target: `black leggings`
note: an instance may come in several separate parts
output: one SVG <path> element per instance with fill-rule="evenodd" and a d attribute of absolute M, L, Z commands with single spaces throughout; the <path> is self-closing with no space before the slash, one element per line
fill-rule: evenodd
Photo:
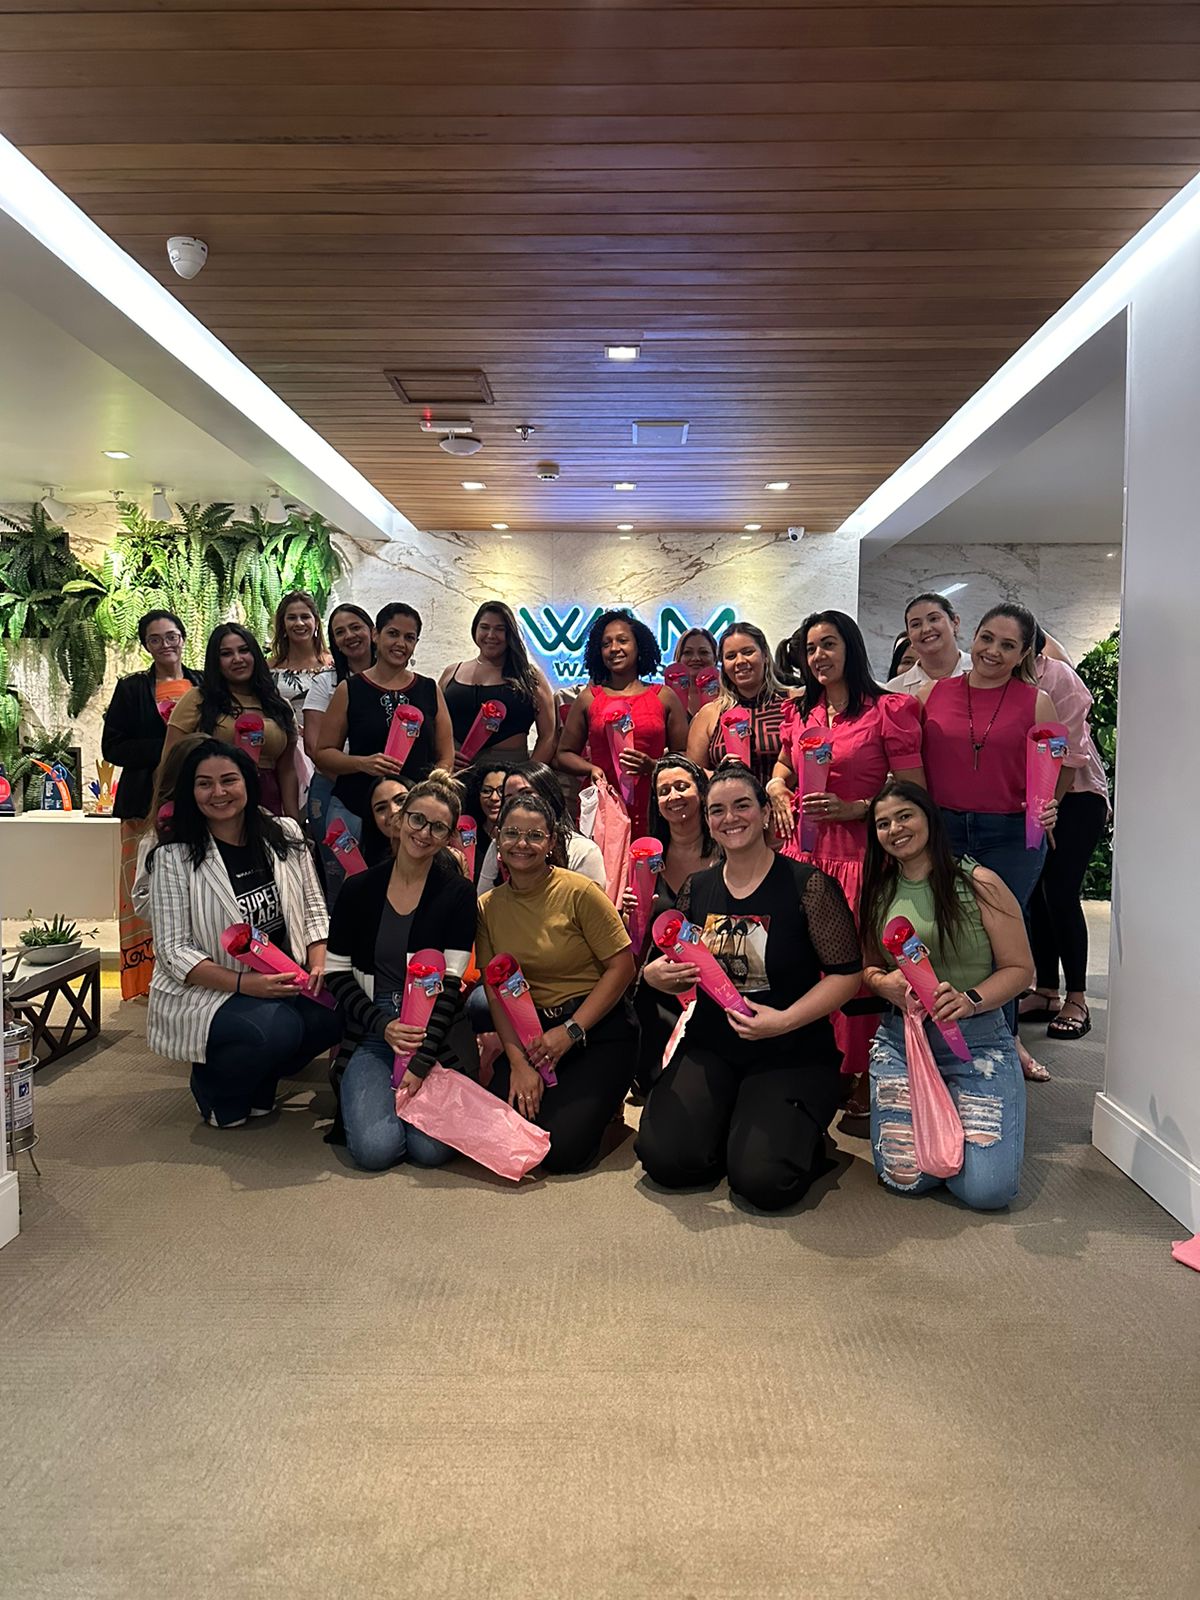
<path fill-rule="evenodd" d="M 669 1189 L 708 1185 L 727 1175 L 731 1190 L 762 1210 L 774 1211 L 797 1202 L 825 1169 L 825 1134 L 844 1090 L 837 1064 L 820 1064 L 786 1056 L 749 1069 L 735 1065 L 714 1052 L 688 1043 L 686 1037 L 652 1091 L 642 1114 L 635 1150 L 650 1179 Z"/>
<path fill-rule="evenodd" d="M 1028 916 L 1031 944 L 1036 966 L 1036 982 L 1039 989 L 1058 990 L 1060 962 L 1066 992 L 1082 992 L 1087 988 L 1088 940 L 1086 920 L 1081 905 L 1081 888 L 1090 860 L 1102 834 L 1107 815 L 1107 804 L 1102 796 L 1088 792 L 1069 792 L 1060 800 L 1054 847 L 1047 852 L 1043 871 L 1031 897 Z"/>
<path fill-rule="evenodd" d="M 596 1160 L 606 1127 L 622 1104 L 633 1079 L 637 1058 L 638 1028 L 623 1000 L 599 1023 L 588 1029 L 586 1047 L 571 1049 L 556 1066 L 557 1086 L 545 1088 L 535 1123 L 550 1133 L 550 1146 L 541 1168 L 548 1172 L 566 1173 L 582 1171 Z M 506 1101 L 509 1095 L 510 1065 L 506 1054 L 496 1060 L 490 1090 Z M 547 1028 L 557 1024 L 542 1019 Z"/>
<path fill-rule="evenodd" d="M 633 1006 L 640 1029 L 640 1040 L 634 1084 L 641 1093 L 647 1094 L 662 1072 L 662 1056 L 681 1015 L 681 1008 L 673 998 L 653 988 L 642 979 L 634 992 Z"/>

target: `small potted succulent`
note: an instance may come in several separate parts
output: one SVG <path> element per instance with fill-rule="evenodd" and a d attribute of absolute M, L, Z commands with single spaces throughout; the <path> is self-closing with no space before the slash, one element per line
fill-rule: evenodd
<path fill-rule="evenodd" d="M 66 922 L 59 912 L 51 921 L 34 922 L 19 935 L 22 959 L 32 965 L 47 965 L 70 959 L 79 954 L 85 937 L 95 937 L 95 928 L 88 934 L 81 933 L 75 921 Z"/>

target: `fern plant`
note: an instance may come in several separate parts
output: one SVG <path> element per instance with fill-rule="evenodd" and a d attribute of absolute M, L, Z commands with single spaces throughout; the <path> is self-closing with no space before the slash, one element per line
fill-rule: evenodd
<path fill-rule="evenodd" d="M 97 627 L 96 609 L 103 592 L 71 550 L 65 529 L 50 521 L 40 503 L 33 504 L 25 523 L 0 512 L 0 637 L 44 641 L 68 688 L 68 715 L 76 718 L 103 681 L 106 657 L 104 641 Z"/>
<path fill-rule="evenodd" d="M 1107 774 L 1111 791 L 1115 781 L 1116 761 L 1116 731 L 1120 646 L 1120 628 L 1092 648 L 1081 660 L 1077 670 L 1094 698 L 1089 718 L 1093 739 Z M 1112 867 L 1112 825 L 1110 819 L 1106 824 L 1085 876 L 1082 892 L 1085 898 L 1110 899 Z"/>

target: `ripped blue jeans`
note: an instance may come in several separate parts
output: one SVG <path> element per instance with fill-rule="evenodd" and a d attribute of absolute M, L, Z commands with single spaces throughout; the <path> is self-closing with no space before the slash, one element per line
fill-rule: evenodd
<path fill-rule="evenodd" d="M 989 1210 L 1007 1206 L 1017 1193 L 1024 1148 L 1025 1086 L 1013 1039 L 1000 1009 L 962 1021 L 960 1025 L 972 1053 L 972 1062 L 964 1063 L 951 1053 L 934 1023 L 925 1024 L 934 1059 L 957 1107 L 964 1131 L 964 1163 L 959 1173 L 944 1181 L 921 1172 L 915 1160 L 902 1017 L 894 1013 L 885 1017 L 874 1038 L 870 1051 L 871 1139 L 875 1170 L 888 1188 L 907 1194 L 920 1194 L 942 1185 L 972 1209 Z"/>

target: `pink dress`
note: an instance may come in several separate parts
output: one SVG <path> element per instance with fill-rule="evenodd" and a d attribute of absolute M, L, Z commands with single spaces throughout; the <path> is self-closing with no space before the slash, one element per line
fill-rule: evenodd
<path fill-rule="evenodd" d="M 617 794 L 621 795 L 620 772 L 613 759 L 605 719 L 610 708 L 617 705 L 628 709 L 634 724 L 633 747 L 656 759 L 666 751 L 666 715 L 658 686 L 649 686 L 636 696 L 615 695 L 594 684 L 588 715 L 590 761 L 605 773 Z M 646 834 L 651 780 L 647 773 L 637 778 L 634 793 L 634 802 L 630 815 L 633 838 Z"/>
<path fill-rule="evenodd" d="M 886 693 L 876 700 L 866 702 L 855 718 L 836 718 L 830 728 L 823 696 L 806 716 L 794 700 L 783 724 L 783 743 L 798 777 L 794 807 L 796 828 L 781 853 L 817 866 L 840 884 L 857 922 L 867 838 L 866 821 L 835 821 L 818 823 L 817 846 L 810 854 L 799 848 L 803 762 L 799 746 L 800 736 L 813 729 L 826 734 L 833 751 L 826 791 L 845 801 L 862 801 L 874 797 L 890 773 L 922 766 L 922 710 L 919 702 L 909 694 Z M 843 1054 L 843 1072 L 856 1075 L 867 1070 L 867 1048 L 879 1021 L 878 1015 L 846 1016 L 839 1012 L 833 1016 L 835 1035 Z"/>

